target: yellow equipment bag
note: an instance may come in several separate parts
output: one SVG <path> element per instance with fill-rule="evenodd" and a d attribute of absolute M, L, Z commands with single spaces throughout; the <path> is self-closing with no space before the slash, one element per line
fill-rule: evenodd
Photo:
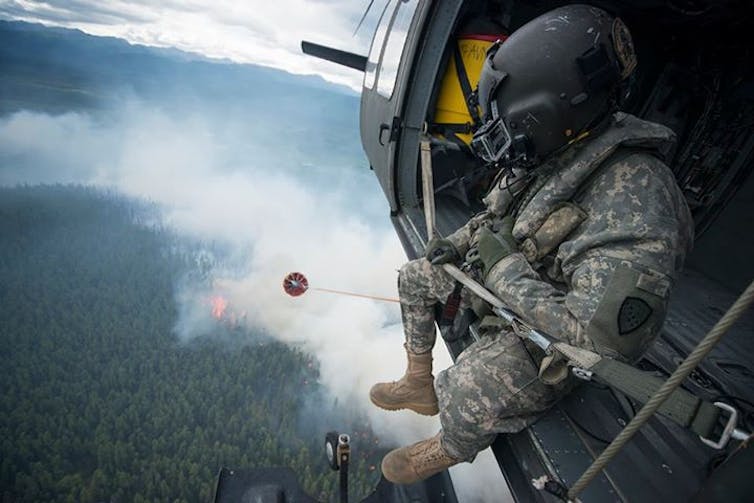
<path fill-rule="evenodd" d="M 442 79 L 437 101 L 434 119 L 434 131 L 444 136 L 454 136 L 465 144 L 470 145 L 473 129 L 478 126 L 479 112 L 474 93 L 478 83 L 487 50 L 496 40 L 505 40 L 506 35 L 481 35 L 472 34 L 459 36 L 453 55 Z"/>

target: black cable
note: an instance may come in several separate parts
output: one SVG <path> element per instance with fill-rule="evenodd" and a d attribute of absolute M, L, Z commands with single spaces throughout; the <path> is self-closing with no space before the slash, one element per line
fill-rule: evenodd
<path fill-rule="evenodd" d="M 707 476 L 710 476 L 712 472 L 724 464 L 730 456 L 728 452 L 723 451 L 723 452 L 716 453 L 711 457 L 706 466 Z"/>
<path fill-rule="evenodd" d="M 564 409 L 561 409 L 570 421 L 580 429 L 584 433 L 593 439 L 600 442 L 605 444 L 609 444 L 612 440 L 607 440 L 593 433 L 576 420 L 569 412 Z"/>
<path fill-rule="evenodd" d="M 607 440 L 599 436 L 591 431 L 582 424 L 580 423 L 570 414 L 566 410 L 562 409 L 565 414 L 580 430 L 593 439 L 605 444 L 609 444 L 612 440 Z M 616 394 L 616 390 L 610 386 L 596 382 L 593 380 L 588 382 L 585 384 L 596 389 L 609 391 L 616 402 L 622 409 L 624 408 L 621 403 Z M 631 409 L 632 413 L 632 417 L 636 415 L 636 411 L 633 403 L 629 397 L 626 397 L 626 401 Z"/>
<path fill-rule="evenodd" d="M 507 175 L 504 177 L 505 181 L 505 189 L 508 193 L 511 198 L 512 204 L 516 197 L 511 188 L 511 182 L 510 178 L 514 175 L 513 169 L 509 166 Z M 500 182 L 502 185 L 502 178 Z M 502 191 L 502 187 L 498 187 L 501 189 Z"/>
<path fill-rule="evenodd" d="M 498 190 L 502 190 L 505 188 L 503 185 L 504 181 L 507 187 L 508 183 L 508 177 L 512 174 L 513 170 L 511 165 L 506 165 L 500 168 L 499 174 L 496 178 L 496 182 L 498 186 Z"/>
<path fill-rule="evenodd" d="M 630 398 L 624 393 L 623 393 L 611 386 L 607 386 L 607 387 L 614 398 L 625 412 L 625 407 L 623 407 L 623 403 L 619 397 L 618 397 L 617 393 L 621 393 L 625 399 L 625 401 L 628 405 L 631 410 L 631 416 L 629 420 L 636 415 L 636 410 Z"/>

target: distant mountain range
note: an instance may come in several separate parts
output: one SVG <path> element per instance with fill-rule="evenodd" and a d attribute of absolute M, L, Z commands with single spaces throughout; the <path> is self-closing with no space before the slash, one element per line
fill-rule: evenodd
<path fill-rule="evenodd" d="M 357 95 L 349 88 L 328 83 L 318 76 L 302 76 L 256 65 L 238 64 L 172 49 L 155 48 L 131 44 L 121 39 L 88 35 L 78 30 L 48 27 L 22 22 L 0 21 L 0 115 L 26 108 L 53 113 L 110 106 L 113 100 L 134 95 L 141 98 L 175 100 L 189 98 L 193 100 L 211 99 L 215 104 L 237 100 L 257 102 L 259 96 L 278 96 L 304 93 L 311 99 L 313 93 L 326 101 L 347 101 L 352 107 Z"/>

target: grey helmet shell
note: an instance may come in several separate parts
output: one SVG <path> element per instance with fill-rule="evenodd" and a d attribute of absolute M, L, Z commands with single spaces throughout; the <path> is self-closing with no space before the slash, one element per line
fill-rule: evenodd
<path fill-rule="evenodd" d="M 515 156 L 531 162 L 542 159 L 578 138 L 613 111 L 619 83 L 630 74 L 636 65 L 636 58 L 630 34 L 624 23 L 598 7 L 576 4 L 555 9 L 532 20 L 519 28 L 503 43 L 498 42 L 488 51 L 477 90 L 483 121 L 487 125 L 500 117 L 512 141 L 505 156 L 509 159 Z"/>

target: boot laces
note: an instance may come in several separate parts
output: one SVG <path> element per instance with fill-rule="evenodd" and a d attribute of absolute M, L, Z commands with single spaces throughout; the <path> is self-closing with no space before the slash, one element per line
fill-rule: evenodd
<path fill-rule="evenodd" d="M 414 447 L 411 454 L 417 460 L 416 469 L 420 471 L 429 468 L 442 464 L 456 461 L 448 455 L 447 455 L 441 445 L 439 438 L 435 437 L 424 442 L 421 442 Z"/>

